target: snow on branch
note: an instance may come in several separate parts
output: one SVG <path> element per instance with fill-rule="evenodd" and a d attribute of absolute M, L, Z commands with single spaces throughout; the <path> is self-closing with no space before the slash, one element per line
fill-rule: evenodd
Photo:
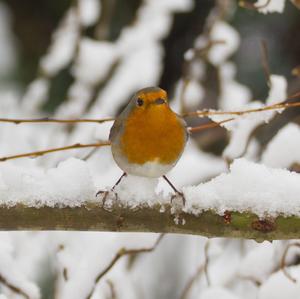
<path fill-rule="evenodd" d="M 203 183 L 197 186 L 189 186 L 182 189 L 187 200 L 184 207 L 180 200 L 171 203 L 170 195 L 164 196 L 160 193 L 154 192 L 158 181 L 128 176 L 122 182 L 116 189 L 118 200 L 112 193 L 103 205 L 101 196 L 96 198 L 96 189 L 86 162 L 75 159 L 69 159 L 55 168 L 44 171 L 24 169 L 5 163 L 0 165 L 1 180 L 0 185 L 0 230 L 40 230 L 58 230 L 62 229 L 73 230 L 83 230 L 145 232 L 161 232 L 249 238 L 260 239 L 283 239 L 300 237 L 300 179 L 299 174 L 280 169 L 274 169 L 242 159 L 235 160 L 228 173 L 223 173 L 207 183 Z"/>

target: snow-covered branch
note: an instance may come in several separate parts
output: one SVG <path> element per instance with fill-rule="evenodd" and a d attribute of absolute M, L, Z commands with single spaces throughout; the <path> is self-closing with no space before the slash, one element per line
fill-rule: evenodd
<path fill-rule="evenodd" d="M 100 196 L 96 197 L 96 188 L 93 182 L 86 162 L 75 159 L 70 159 L 45 172 L 17 168 L 5 163 L 1 165 L 0 170 L 2 179 L 0 193 L 0 230 L 82 230 L 105 231 L 142 232 L 157 232 L 193 234 L 208 236 L 253 238 L 259 240 L 266 240 L 296 238 L 300 236 L 300 179 L 299 174 L 285 170 L 272 168 L 242 159 L 235 160 L 228 173 L 223 173 L 212 180 L 195 186 L 187 186 L 182 189 L 187 202 L 184 207 L 180 198 L 171 201 L 171 196 L 156 191 L 157 180 L 128 176 L 115 189 L 117 195 L 110 193 L 104 204 Z"/>

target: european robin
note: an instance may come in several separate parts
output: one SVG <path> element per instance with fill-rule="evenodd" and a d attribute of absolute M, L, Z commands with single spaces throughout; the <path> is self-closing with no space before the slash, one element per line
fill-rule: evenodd
<path fill-rule="evenodd" d="M 163 177 L 176 193 L 180 195 L 185 203 L 184 195 L 178 191 L 165 176 L 175 165 L 181 156 L 185 147 L 188 137 L 188 133 L 185 122 L 181 117 L 171 110 L 168 103 L 167 94 L 163 89 L 156 87 L 149 87 L 141 90 L 136 93 L 122 112 L 116 119 L 110 131 L 109 139 L 111 142 L 111 148 L 114 160 L 124 173 L 113 187 L 112 191 L 126 174 L 154 178 Z"/>

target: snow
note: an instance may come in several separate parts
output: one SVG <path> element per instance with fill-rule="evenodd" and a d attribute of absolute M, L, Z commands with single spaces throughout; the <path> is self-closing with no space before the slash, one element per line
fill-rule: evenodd
<path fill-rule="evenodd" d="M 213 299 L 217 298 L 228 299 L 239 299 L 239 297 L 238 297 L 228 290 L 224 289 L 226 288 L 218 287 L 212 287 L 208 289 L 203 291 L 201 294 L 199 298 L 202 299 Z"/>
<path fill-rule="evenodd" d="M 252 94 L 248 87 L 239 83 L 235 80 L 236 72 L 236 68 L 234 64 L 230 62 L 226 62 L 220 66 L 219 71 L 220 78 L 222 78 L 221 82 L 220 91 L 220 95 L 218 100 L 219 104 L 219 108 L 223 110 L 232 110 L 245 109 L 246 104 L 251 100 Z"/>
<path fill-rule="evenodd" d="M 270 121 L 277 113 L 281 113 L 284 109 L 275 109 L 250 113 L 246 113 L 242 115 L 227 114 L 223 115 L 213 115 L 209 116 L 213 121 L 218 122 L 231 118 L 235 119 L 221 125 L 231 132 L 231 136 L 230 141 L 223 153 L 224 157 L 230 160 L 241 156 L 245 151 L 251 135 L 254 129 L 261 125 Z M 277 75 L 271 75 L 270 77 L 271 87 L 265 105 L 258 101 L 251 102 L 243 107 L 243 109 L 231 109 L 234 111 L 241 111 L 251 109 L 256 109 L 261 108 L 282 102 L 287 98 L 287 82 L 284 77 Z"/>
<path fill-rule="evenodd" d="M 220 175 L 208 182 L 197 186 L 183 188 L 187 203 L 185 209 L 188 212 L 197 214 L 209 209 L 213 209 L 219 214 L 223 214 L 226 210 L 244 212 L 251 212 L 256 214 L 261 217 L 283 215 L 287 216 L 292 215 L 300 215 L 300 203 L 298 195 L 300 191 L 300 178 L 299 174 L 280 169 L 273 169 L 257 163 L 251 162 L 241 158 L 236 160 L 231 164 L 229 173 L 224 173 Z"/>
<path fill-rule="evenodd" d="M 48 52 L 41 60 L 41 67 L 44 73 L 48 74 L 49 76 L 53 76 L 56 74 L 68 64 L 69 64 L 72 58 L 76 48 L 76 44 L 78 40 L 79 36 L 79 26 L 76 9 L 75 8 L 69 10 L 66 15 L 61 24 L 55 32 L 52 38 L 52 43 L 50 47 Z"/>
<path fill-rule="evenodd" d="M 128 203 L 131 208 L 134 208 L 142 203 L 142 204 L 147 203 L 147 207 L 153 205 L 153 203 L 157 203 L 157 195 L 155 191 L 156 187 L 158 183 L 158 179 L 152 179 L 140 177 L 133 176 L 127 175 L 129 176 L 124 177 L 122 181 L 115 189 L 119 197 L 124 203 Z"/>
<path fill-rule="evenodd" d="M 40 207 L 45 205 L 51 207 L 58 206 L 62 207 L 67 206 L 73 207 L 78 206 L 85 202 L 95 198 L 96 191 L 88 169 L 84 162 L 74 158 L 71 158 L 61 163 L 56 167 L 48 170 L 23 168 L 15 166 L 8 162 L 0 164 L 0 205 L 13 206 L 21 202 L 30 206 Z"/>
<path fill-rule="evenodd" d="M 206 183 L 202 183 L 197 186 L 184 187 L 183 189 L 187 202 L 184 208 L 186 212 L 198 214 L 206 210 L 213 210 L 222 215 L 226 210 L 244 212 L 252 212 L 261 217 L 283 215 L 300 215 L 300 203 L 297 195 L 300 190 L 300 178 L 298 174 L 281 169 L 275 169 L 243 159 L 238 159 L 233 162 L 228 173 L 223 173 Z M 0 203 L 9 207 L 21 202 L 29 206 L 41 207 L 45 205 L 53 207 L 57 206 L 61 207 L 68 206 L 73 207 L 80 206 L 89 201 L 94 202 L 98 200 L 95 196 L 96 190 L 87 163 L 76 159 L 72 158 L 60 163 L 57 167 L 43 171 L 39 169 L 23 169 L 7 162 L 0 165 Z M 157 188 L 158 180 L 127 176 L 122 181 L 115 190 L 121 203 L 131 208 L 135 208 L 142 205 L 153 206 L 152 204 L 169 202 L 171 195 L 163 196 Z"/>
<path fill-rule="evenodd" d="M 35 284 L 35 283 L 29 280 L 23 273 L 19 271 L 18 264 L 14 257 L 14 253 L 11 246 L 9 246 L 9 237 L 4 235 L 0 237 L 1 241 L 6 243 L 6 246 L 1 244 L 0 251 L 0 276 L 4 278 L 10 284 L 18 287 L 27 294 L 30 298 L 34 299 L 38 299 L 41 297 L 39 288 Z"/>
<path fill-rule="evenodd" d="M 251 278 L 261 283 L 265 281 L 272 273 L 275 269 L 275 266 L 277 261 L 276 257 L 282 256 L 282 252 L 280 255 L 276 250 L 276 244 L 277 246 L 281 243 L 277 242 L 273 244 L 267 241 L 257 245 L 257 246 L 247 253 L 240 265 L 238 271 L 240 277 L 247 278 Z"/>
<path fill-rule="evenodd" d="M 48 98 L 47 94 L 49 90 L 50 84 L 49 80 L 45 78 L 39 78 L 35 80 L 28 86 L 28 87 L 23 97 L 22 102 L 23 109 L 26 110 L 33 111 L 40 108 L 45 102 Z"/>
<path fill-rule="evenodd" d="M 18 117 L 23 118 L 44 117 L 45 113 L 40 110 L 48 96 L 51 77 L 69 65 L 75 80 L 67 91 L 67 98 L 50 117 L 76 118 L 115 116 L 137 89 L 158 84 L 163 67 L 164 51 L 161 43 L 169 33 L 176 12 L 185 12 L 193 9 L 194 0 L 146 0 L 142 2 L 133 22 L 123 29 L 116 41 L 97 40 L 87 36 L 84 28 L 97 22 L 101 13 L 100 0 L 79 0 L 79 11 L 69 10 L 52 39 L 52 46 L 39 64 L 44 73 L 30 84 L 24 97 L 20 95 L 17 85 L 9 93 L 0 87 L 0 109 L 2 117 Z M 251 211 L 261 217 L 281 215 L 300 215 L 299 200 L 299 175 L 279 168 L 288 168 L 294 161 L 299 162 L 299 128 L 295 123 L 283 127 L 263 151 L 261 164 L 250 161 L 259 161 L 260 145 L 255 139 L 250 142 L 245 159 L 234 160 L 228 171 L 225 158 L 201 151 L 191 138 L 181 159 L 167 176 L 180 191 L 182 186 L 187 200 L 185 212 L 197 214 L 210 208 L 220 214 L 226 210 Z M 139 234 L 83 232 L 0 232 L 0 274 L 29 294 L 32 299 L 40 298 L 39 285 L 44 295 L 44 285 L 55 280 L 55 298 L 78 299 L 85 298 L 93 286 L 95 277 L 107 266 L 120 248 L 150 248 L 158 236 L 154 234 Z M 12 207 L 19 203 L 34 207 L 78 207 L 90 202 L 100 204 L 101 198 L 94 195 L 99 190 L 109 190 L 122 173 L 113 160 L 109 146 L 98 150 L 86 161 L 69 157 L 85 157 L 92 149 L 67 151 L 32 159 L 28 158 L 0 163 L 0 205 Z M 264 299 L 271 298 L 299 298 L 299 285 L 290 283 L 279 269 L 280 261 L 287 242 L 278 242 L 257 244 L 253 241 L 220 238 L 209 240 L 208 255 L 208 272 L 211 284 L 207 285 L 205 274 L 201 273 L 190 290 L 188 298 Z M 121 258 L 96 287 L 93 298 L 110 298 L 111 294 L 107 280 L 114 284 L 116 296 L 126 299 L 179 298 L 188 281 L 205 262 L 204 247 L 208 238 L 167 234 L 154 252 Z M 106 140 L 112 123 L 64 126 L 52 124 L 28 125 L 0 124 L 1 156 L 70 144 Z M 208 41 L 226 41 L 214 44 L 209 52 L 210 62 L 216 66 L 220 81 L 220 94 L 217 100 L 219 109 L 236 111 L 254 107 L 263 107 L 262 102 L 250 103 L 252 96 L 248 88 L 237 82 L 235 65 L 228 61 L 239 45 L 238 32 L 220 19 L 213 27 L 210 36 L 198 40 L 198 46 L 207 46 Z M 153 180 L 127 176 L 117 188 L 119 203 L 134 210 L 139 206 L 153 207 L 153 205 L 170 203 L 171 188 L 162 180 Z M 278 111 L 224 117 L 236 117 L 235 121 L 225 126 L 232 134 L 230 143 L 223 156 L 235 159 L 245 148 L 245 144 L 255 126 L 269 121 Z M 202 87 L 207 71 L 205 58 L 197 58 L 192 48 L 184 57 L 189 60 L 188 78 L 192 80 L 186 89 L 186 105 L 194 110 L 205 98 Z M 13 67 L 15 54 L 10 20 L 1 14 L 0 38 L 2 42 L 0 49 L 5 48 L 0 58 L 4 71 Z M 285 100 L 286 95 L 286 82 L 284 78 L 271 75 L 272 84 L 267 105 Z M 20 297 L 1 284 L 0 299 Z M 287 264 L 296 261 L 299 251 L 291 249 L 287 257 Z M 287 271 L 299 280 L 299 266 L 288 267 Z M 179 109 L 178 97 L 170 104 Z M 258 287 L 250 278 L 258 279 L 262 284 Z M 107 207 L 114 199 L 112 193 L 108 198 Z M 101 86 L 98 94 L 94 94 L 96 86 Z M 63 277 L 64 268 L 67 272 L 68 280 Z M 182 82 L 177 82 L 177 93 Z"/>
<path fill-rule="evenodd" d="M 186 105 L 189 107 L 196 107 L 202 102 L 204 95 L 204 89 L 197 80 L 190 80 L 187 85 L 184 96 Z"/>
<path fill-rule="evenodd" d="M 282 13 L 284 9 L 286 0 L 270 0 L 268 4 L 268 0 L 259 0 L 253 4 L 258 8 L 258 11 L 264 14 L 277 12 L 278 13 Z"/>
<path fill-rule="evenodd" d="M 210 33 L 210 38 L 212 43 L 214 43 L 210 49 L 208 53 L 208 58 L 211 63 L 217 66 L 220 65 L 228 59 L 238 48 L 240 40 L 239 36 L 236 30 L 231 26 L 229 24 L 222 21 L 217 21 L 214 25 Z"/>
<path fill-rule="evenodd" d="M 262 163 L 270 167 L 287 168 L 291 167 L 295 163 L 300 163 L 300 150 L 299 152 L 300 144 L 300 127 L 296 124 L 290 123 L 283 127 L 273 138 L 268 144 L 262 156 Z"/>
<path fill-rule="evenodd" d="M 96 41 L 88 38 L 84 38 L 80 41 L 79 48 L 79 54 L 76 62 L 74 68 L 74 74 L 77 79 L 88 84 L 95 84 L 102 81 L 106 77 L 108 72 L 117 59 L 118 55 L 117 49 L 114 44 L 104 41 Z"/>
<path fill-rule="evenodd" d="M 293 278 L 297 279 L 297 282 L 295 283 L 286 277 L 282 271 L 279 271 L 271 275 L 264 285 L 263 284 L 258 293 L 258 299 L 280 299 L 284 298 L 295 299 L 299 297 L 300 287 L 300 270 L 299 266 L 296 266 L 287 268 L 289 272 Z"/>
<path fill-rule="evenodd" d="M 96 23 L 100 15 L 101 11 L 101 4 L 99 0 L 79 0 L 78 2 L 78 6 L 80 17 L 81 24 L 86 27 L 90 26 Z"/>

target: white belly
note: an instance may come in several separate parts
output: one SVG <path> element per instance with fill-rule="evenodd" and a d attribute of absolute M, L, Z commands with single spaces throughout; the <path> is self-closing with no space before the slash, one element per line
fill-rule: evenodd
<path fill-rule="evenodd" d="M 177 163 L 169 164 L 162 164 L 157 161 L 149 162 L 143 164 L 129 163 L 128 163 L 127 159 L 125 159 L 119 155 L 114 155 L 114 158 L 119 167 L 125 172 L 132 175 L 145 177 L 158 178 L 164 175 L 170 171 L 174 166 Z"/>

